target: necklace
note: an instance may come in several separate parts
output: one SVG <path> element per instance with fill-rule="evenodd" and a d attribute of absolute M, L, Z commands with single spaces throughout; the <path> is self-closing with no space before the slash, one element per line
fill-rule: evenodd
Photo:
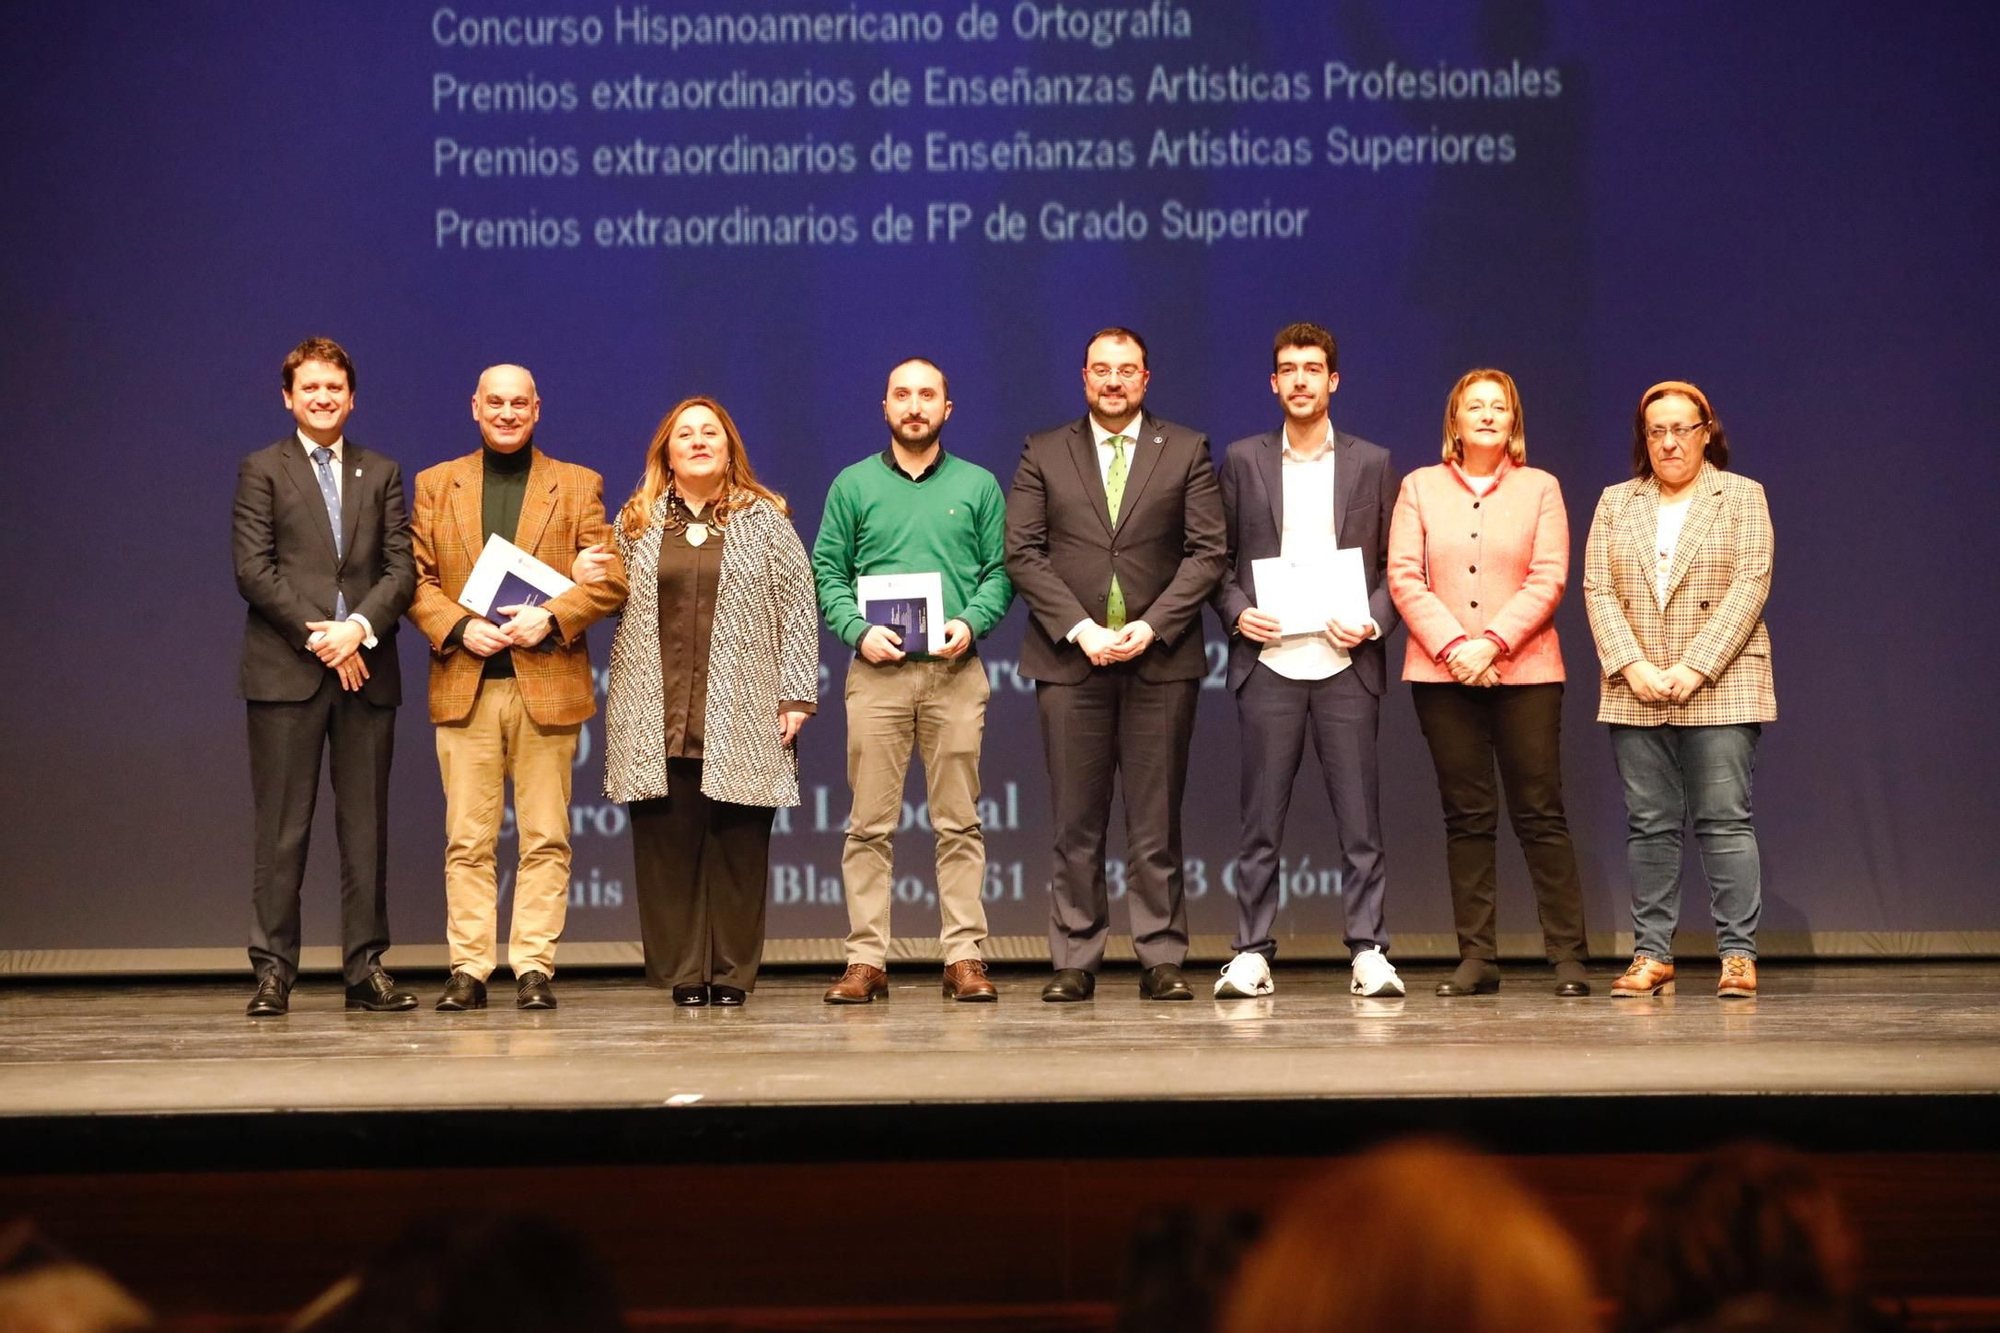
<path fill-rule="evenodd" d="M 698 547 L 706 543 L 710 535 L 710 526 L 705 519 L 697 518 L 682 500 L 677 491 L 669 490 L 670 508 L 677 523 L 684 529 L 689 545 Z"/>

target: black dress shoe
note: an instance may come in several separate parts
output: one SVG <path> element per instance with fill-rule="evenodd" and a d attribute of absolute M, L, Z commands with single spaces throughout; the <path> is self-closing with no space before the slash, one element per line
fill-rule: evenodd
<path fill-rule="evenodd" d="M 1436 994 L 1441 997 L 1450 998 L 1496 993 L 1501 986 L 1498 965 L 1493 960 L 1463 959 L 1450 977 L 1436 988 Z"/>
<path fill-rule="evenodd" d="M 719 1007 L 739 1007 L 745 1004 L 747 996 L 746 990 L 718 983 L 711 983 L 709 988 L 710 1004 Z"/>
<path fill-rule="evenodd" d="M 1556 982 L 1553 993 L 1559 997 L 1584 997 L 1590 995 L 1591 991 L 1586 970 L 1581 961 L 1565 961 L 1555 964 Z"/>
<path fill-rule="evenodd" d="M 557 1008 L 557 1002 L 551 988 L 548 976 L 539 970 L 530 970 L 517 977 L 517 1007 L 524 1010 L 544 1010 Z"/>
<path fill-rule="evenodd" d="M 436 1011 L 455 1012 L 485 1009 L 487 1005 L 487 992 L 485 983 L 460 970 L 454 970 L 435 1006 Z"/>
<path fill-rule="evenodd" d="M 699 1007 L 708 1005 L 710 1001 L 709 987 L 705 983 L 674 985 L 671 991 L 673 1004 L 683 1007 Z"/>
<path fill-rule="evenodd" d="M 1080 969 L 1058 969 L 1040 993 L 1042 1001 L 1064 1003 L 1091 1000 L 1095 986 L 1094 975 Z"/>
<path fill-rule="evenodd" d="M 275 972 L 268 972 L 259 976 L 255 991 L 246 1008 L 246 1015 L 252 1017 L 268 1017 L 287 1015 L 289 987 Z"/>
<path fill-rule="evenodd" d="M 418 1006 L 418 997 L 412 992 L 398 990 L 391 976 L 378 967 L 362 981 L 345 988 L 345 1008 L 382 1012 L 411 1010 Z"/>
<path fill-rule="evenodd" d="M 1194 997 L 1178 966 L 1173 964 L 1162 964 L 1148 969 L 1142 974 L 1139 987 L 1142 998 L 1157 1001 L 1191 1001 Z"/>

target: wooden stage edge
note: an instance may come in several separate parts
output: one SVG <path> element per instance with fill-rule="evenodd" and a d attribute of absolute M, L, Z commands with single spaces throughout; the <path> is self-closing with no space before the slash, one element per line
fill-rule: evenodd
<path fill-rule="evenodd" d="M 1740 1139 L 1774 1140 L 1808 1151 L 1846 1203 L 1862 1242 L 1864 1283 L 1932 1331 L 2000 1327 L 2000 1135 L 2000 968 L 1978 962 L 1770 962 L 1757 1001 L 1715 1000 L 1715 959 L 1687 958 L 1678 996 L 1639 1003 L 1606 998 L 1615 963 L 1595 966 L 1589 999 L 1554 998 L 1546 965 L 1507 964 L 1500 994 L 1453 1001 L 1432 994 L 1448 967 L 1408 962 L 1404 1000 L 1350 996 L 1347 968 L 1281 964 L 1274 997 L 1166 1005 L 1140 1000 L 1132 967 L 1107 968 L 1089 1004 L 1041 1004 L 1042 967 L 996 967 L 999 1004 L 943 1002 L 934 966 L 897 966 L 890 1001 L 854 1008 L 820 1003 L 826 973 L 772 972 L 742 1010 L 680 1010 L 631 976 L 564 972 L 558 1011 L 518 1012 L 503 982 L 487 1012 L 432 1013 L 434 978 L 407 973 L 426 1004 L 401 1015 L 344 1011 L 337 982 L 306 978 L 285 1020 L 246 1020 L 243 980 L 13 981 L 0 986 L 0 1218 L 29 1215 L 62 1246 L 118 1275 L 177 1329 L 272 1329 L 402 1231 L 510 1210 L 544 1215 L 577 1230 L 610 1266 L 636 1329 L 1108 1329 L 1135 1227 L 1164 1210 L 1269 1207 L 1337 1157 L 1407 1134 L 1447 1135 L 1495 1154 L 1541 1194 L 1592 1256 L 1607 1292 L 1624 1219 L 1693 1152 Z"/>

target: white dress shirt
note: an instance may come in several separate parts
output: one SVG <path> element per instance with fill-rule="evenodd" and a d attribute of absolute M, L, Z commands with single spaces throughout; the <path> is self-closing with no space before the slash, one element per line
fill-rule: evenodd
<path fill-rule="evenodd" d="M 1680 536 L 1691 507 L 1693 493 L 1691 489 L 1675 501 L 1662 499 L 1658 504 L 1657 515 L 1655 587 L 1657 601 L 1664 607 L 1667 599 L 1668 586 Z"/>
<path fill-rule="evenodd" d="M 1280 555 L 1287 560 L 1327 559 L 1338 544 L 1335 508 L 1336 466 L 1331 421 L 1327 421 L 1316 449 L 1309 455 L 1294 448 L 1289 432 L 1284 432 L 1281 456 L 1282 514 Z M 1326 631 L 1289 636 L 1263 646 L 1258 661 L 1278 674 L 1292 680 L 1322 680 L 1336 675 L 1351 666 L 1350 652 L 1334 645 Z"/>
<path fill-rule="evenodd" d="M 1143 413 L 1135 413 L 1123 432 L 1110 431 L 1104 428 L 1093 415 L 1088 418 L 1095 445 L 1100 476 L 1108 488 L 1109 472 L 1115 457 L 1114 450 L 1108 441 L 1118 434 L 1124 434 L 1128 480 L 1131 474 L 1140 440 L 1138 431 L 1143 419 Z M 1095 623 L 1092 618 L 1087 617 L 1071 627 L 1065 637 L 1071 643 L 1082 629 Z"/>
<path fill-rule="evenodd" d="M 332 453 L 331 468 L 337 497 L 344 506 L 344 485 L 346 479 L 344 465 L 344 435 L 327 446 L 321 446 L 305 436 L 302 430 L 294 433 L 305 450 L 308 465 L 313 471 L 317 483 L 318 465 L 313 456 L 318 447 L 328 447 Z M 347 619 L 356 623 L 364 630 L 363 645 L 371 649 L 377 646 L 377 639 L 371 623 L 364 615 L 354 611 Z M 323 632 L 315 631 L 308 641 L 309 645 L 317 640 Z"/>

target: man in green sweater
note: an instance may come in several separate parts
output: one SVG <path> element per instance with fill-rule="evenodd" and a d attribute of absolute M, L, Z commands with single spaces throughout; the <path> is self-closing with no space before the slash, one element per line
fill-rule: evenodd
<path fill-rule="evenodd" d="M 857 651 L 846 682 L 848 776 L 853 800 L 841 859 L 849 919 L 845 972 L 823 997 L 829 1003 L 865 1004 L 887 992 L 894 832 L 900 821 L 905 777 L 913 745 L 922 756 L 936 846 L 936 882 L 944 957 L 943 995 L 962 1002 L 998 999 L 980 954 L 987 930 L 981 895 L 986 859 L 978 810 L 980 755 L 989 682 L 972 644 L 992 630 L 1007 612 L 1014 591 L 1003 566 L 1005 499 L 992 472 L 945 452 L 939 438 L 952 409 L 946 376 L 926 358 L 910 358 L 892 369 L 883 406 L 890 446 L 840 472 L 829 491 L 813 554 L 820 611 L 830 631 Z M 939 574 L 944 622 L 943 645 L 929 653 L 925 632 L 904 618 L 902 633 L 865 616 L 856 585 L 863 576 Z"/>

